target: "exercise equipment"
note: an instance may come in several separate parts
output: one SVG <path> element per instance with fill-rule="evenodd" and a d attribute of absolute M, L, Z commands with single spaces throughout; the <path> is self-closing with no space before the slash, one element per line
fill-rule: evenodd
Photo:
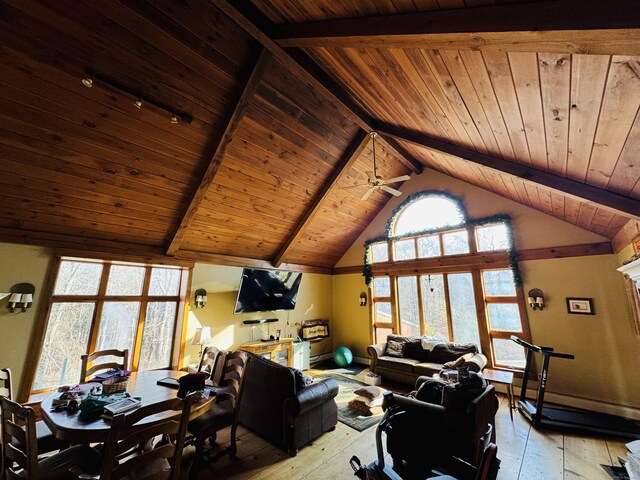
<path fill-rule="evenodd" d="M 553 408 L 544 406 L 545 391 L 548 381 L 550 358 L 575 359 L 574 355 L 565 353 L 555 352 L 553 348 L 533 345 L 515 336 L 511 336 L 511 340 L 526 349 L 527 353 L 520 397 L 517 405 L 520 412 L 535 428 L 571 431 L 581 433 L 606 435 L 630 438 L 640 438 L 640 424 L 625 418 L 613 415 L 590 411 L 570 408 Z M 533 357 L 536 353 L 542 356 L 542 368 L 539 378 L 536 400 L 534 404 L 530 403 L 526 398 L 528 379 L 533 363 Z"/>
<path fill-rule="evenodd" d="M 351 351 L 348 347 L 344 346 L 339 346 L 335 351 L 333 355 L 334 360 L 336 364 L 340 367 L 345 367 L 352 363 L 353 355 Z"/>

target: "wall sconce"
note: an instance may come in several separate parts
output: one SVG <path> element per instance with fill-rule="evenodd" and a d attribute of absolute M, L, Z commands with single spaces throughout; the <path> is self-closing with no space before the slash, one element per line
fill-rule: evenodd
<path fill-rule="evenodd" d="M 16 308 L 21 308 L 23 313 L 32 306 L 35 288 L 32 284 L 26 283 L 15 284 L 11 289 L 11 295 L 9 299 L 8 306 L 10 312 L 13 313 Z"/>
<path fill-rule="evenodd" d="M 197 289 L 195 292 L 195 308 L 203 308 L 206 304 L 208 299 L 206 290 L 202 289 Z"/>
<path fill-rule="evenodd" d="M 210 327 L 200 327 L 202 328 L 197 328 L 193 338 L 191 342 L 192 345 L 200 345 L 200 357 L 202 357 L 203 349 L 204 345 L 209 345 L 212 341 Z"/>
<path fill-rule="evenodd" d="M 365 307 L 367 304 L 367 296 L 365 292 L 361 292 L 359 298 L 361 307 Z"/>
<path fill-rule="evenodd" d="M 530 306 L 533 310 L 540 309 L 541 311 L 544 307 L 544 299 L 542 290 L 536 288 L 532 289 L 528 292 L 528 302 Z"/>

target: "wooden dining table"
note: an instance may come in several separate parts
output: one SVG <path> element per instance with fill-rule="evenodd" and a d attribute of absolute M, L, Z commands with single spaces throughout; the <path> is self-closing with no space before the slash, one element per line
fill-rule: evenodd
<path fill-rule="evenodd" d="M 42 416 L 44 421 L 51 430 L 56 438 L 66 441 L 72 444 L 84 444 L 105 442 L 108 438 L 110 427 L 110 421 L 104 418 L 92 416 L 88 418 L 78 412 L 69 412 L 64 409 L 54 410 L 52 401 L 60 397 L 60 392 L 55 392 L 46 397 L 41 403 Z M 169 399 L 176 398 L 178 390 L 167 386 L 157 385 L 158 381 L 167 377 L 178 379 L 187 372 L 168 370 L 155 370 L 131 373 L 126 390 L 132 397 L 141 397 L 142 406 L 152 405 Z M 215 402 L 215 395 L 195 403 L 192 408 L 191 419 L 195 418 L 209 410 Z M 94 384 L 88 383 L 81 386 L 82 390 L 88 392 Z"/>

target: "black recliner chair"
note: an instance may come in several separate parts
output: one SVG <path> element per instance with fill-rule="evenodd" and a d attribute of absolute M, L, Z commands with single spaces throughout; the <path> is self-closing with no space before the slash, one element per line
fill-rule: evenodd
<path fill-rule="evenodd" d="M 245 375 L 244 391 L 241 402 L 239 414 L 239 422 L 275 445 L 288 451 L 294 457 L 300 448 L 327 432 L 334 429 L 337 423 L 337 406 L 335 399 L 338 393 L 338 383 L 332 379 L 325 379 L 307 386 L 300 384 L 300 376 L 297 381 L 294 369 L 283 366 L 257 355 L 249 354 L 251 357 Z"/>

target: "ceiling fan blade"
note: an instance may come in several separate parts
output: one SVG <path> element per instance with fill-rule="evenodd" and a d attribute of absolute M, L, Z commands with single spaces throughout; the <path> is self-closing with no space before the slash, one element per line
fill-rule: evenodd
<path fill-rule="evenodd" d="M 369 180 L 369 182 L 375 182 L 377 179 L 373 172 L 369 171 L 365 172 Z"/>
<path fill-rule="evenodd" d="M 403 175 L 403 176 L 396 177 L 389 179 L 385 180 L 385 183 L 392 183 L 406 181 L 410 179 L 411 177 L 407 175 Z"/>
<path fill-rule="evenodd" d="M 382 186 L 381 189 L 395 196 L 398 196 L 402 194 L 400 191 L 390 187 L 386 186 Z"/>
<path fill-rule="evenodd" d="M 375 187 L 371 187 L 362 197 L 362 199 L 363 201 L 368 199 L 376 189 Z"/>

